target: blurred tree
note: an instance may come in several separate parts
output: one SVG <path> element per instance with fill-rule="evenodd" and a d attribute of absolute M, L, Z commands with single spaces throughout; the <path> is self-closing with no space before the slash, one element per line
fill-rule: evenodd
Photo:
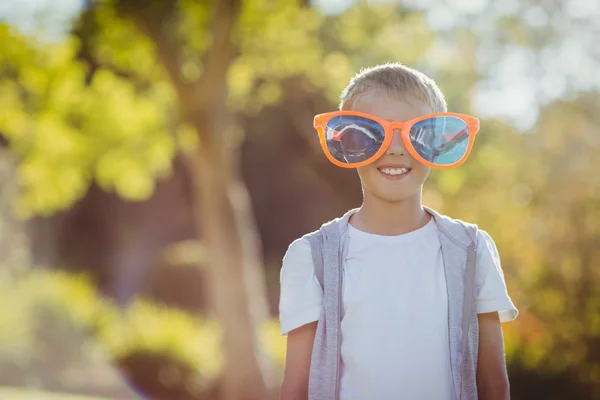
<path fill-rule="evenodd" d="M 121 0 L 115 3 L 121 15 L 132 20 L 155 46 L 157 60 L 165 70 L 175 93 L 182 120 L 197 133 L 199 143 L 194 154 L 188 157 L 189 169 L 195 189 L 196 213 L 208 261 L 208 290 L 211 295 L 211 304 L 224 332 L 224 366 L 221 389 L 222 398 L 227 400 L 248 399 L 264 399 L 273 394 L 276 386 L 273 367 L 261 349 L 258 337 L 260 326 L 267 318 L 265 282 L 259 253 L 258 239 L 245 186 L 239 179 L 235 160 L 230 149 L 231 116 L 226 105 L 227 87 L 226 76 L 235 53 L 232 35 L 240 10 L 240 2 L 235 0 L 218 1 L 213 10 L 203 11 L 213 18 L 203 46 L 206 50 L 200 59 L 196 53 L 185 55 L 186 43 L 179 37 L 176 29 L 169 29 L 171 23 L 180 23 L 185 27 L 185 20 L 179 21 L 177 13 L 182 11 L 175 2 Z M 198 11 L 198 3 L 188 2 L 189 11 Z"/>
<path fill-rule="evenodd" d="M 226 332 L 226 384 L 258 399 L 270 380 L 261 371 L 256 334 L 256 320 L 251 310 L 263 308 L 259 247 L 246 191 L 240 180 L 238 157 L 245 134 L 243 177 L 249 188 L 261 229 L 282 253 L 285 243 L 361 201 L 355 172 L 333 169 L 321 154 L 310 122 L 314 113 L 334 108 L 340 90 L 358 68 L 394 59 L 428 72 L 439 82 L 453 111 L 469 112 L 474 88 L 482 81 L 512 79 L 512 71 L 499 61 L 511 54 L 525 54 L 524 65 L 533 71 L 569 33 L 560 24 L 582 18 L 556 18 L 569 13 L 567 2 L 521 3 L 511 12 L 490 6 L 479 14 L 461 17 L 449 9 L 454 24 L 437 26 L 431 12 L 387 4 L 369 5 L 361 3 L 336 16 L 324 16 L 297 0 L 224 2 L 107 0 L 90 3 L 72 36 L 62 43 L 49 44 L 22 37 L 8 26 L 0 26 L 0 129 L 21 161 L 18 170 L 22 192 L 17 208 L 23 215 L 46 214 L 68 208 L 85 195 L 92 179 L 105 191 L 114 191 L 128 201 L 144 199 L 152 194 L 156 181 L 175 171 L 173 156 L 181 153 L 194 188 L 194 215 L 199 234 L 206 242 L 207 286 Z M 453 216 L 474 221 L 491 232 L 500 249 L 509 289 L 521 311 L 521 318 L 506 327 L 508 361 L 516 374 L 513 398 L 565 398 L 572 391 L 579 398 L 594 398 L 590 388 L 600 383 L 597 285 L 599 196 L 598 169 L 597 92 L 554 103 L 542 111 L 538 127 L 527 133 L 499 120 L 484 120 L 470 160 L 460 169 L 432 173 L 425 189 L 425 202 Z M 156 242 L 131 241 L 151 225 L 141 225 L 136 232 L 126 231 L 116 239 L 138 252 Z M 244 370 L 254 372 L 253 390 L 246 390 L 248 382 L 234 378 Z M 106 218 L 107 209 L 98 207 L 98 224 Z M 273 254 L 271 268 L 277 273 L 280 260 Z M 566 382 L 561 392 L 548 381 Z M 153 209 L 137 217 L 150 219 Z M 175 226 L 163 216 L 159 224 Z M 261 303 L 252 306 L 246 296 Z"/>
<path fill-rule="evenodd" d="M 117 17 L 110 1 L 88 11 L 108 39 L 106 43 L 86 43 L 81 48 L 85 55 L 88 45 L 104 59 L 109 58 L 107 68 L 85 68 L 85 64 L 73 60 L 77 47 L 74 40 L 39 51 L 2 25 L 3 53 L 2 81 L 4 92 L 0 126 L 7 131 L 13 149 L 23 160 L 20 171 L 24 191 L 18 209 L 24 216 L 36 212 L 47 213 L 68 206 L 84 194 L 94 168 L 97 180 L 105 188 L 115 187 L 126 198 L 139 199 L 151 195 L 153 178 L 168 171 L 174 147 L 168 128 L 168 111 L 178 111 L 185 122 L 181 136 L 197 135 L 201 145 L 192 147 L 187 160 L 196 189 L 196 211 L 209 262 L 207 291 L 212 295 L 212 306 L 224 332 L 224 365 L 222 395 L 223 399 L 264 399 L 275 386 L 273 366 L 260 348 L 259 325 L 267 319 L 263 273 L 248 198 L 228 151 L 230 126 L 224 101 L 227 90 L 226 75 L 234 51 L 231 34 L 241 6 L 235 1 L 219 2 L 215 10 L 204 8 L 204 16 L 215 12 L 210 44 L 204 58 L 202 74 L 179 58 L 184 46 L 178 46 L 177 31 L 163 28 L 177 9 L 175 2 L 121 2 L 114 4 L 122 15 L 133 20 L 152 42 L 141 38 L 121 54 L 122 44 L 112 46 L 111 40 L 123 33 L 137 35 L 131 25 Z M 150 80 L 160 74 L 164 68 L 171 85 L 158 83 L 147 86 L 138 77 Z M 198 7 L 197 2 L 182 2 L 181 6 Z M 154 67 L 154 45 L 159 68 Z M 135 63 L 128 64 L 131 55 L 136 56 Z M 137 74 L 125 72 L 134 66 Z M 33 136 L 28 134 L 33 126 Z"/>

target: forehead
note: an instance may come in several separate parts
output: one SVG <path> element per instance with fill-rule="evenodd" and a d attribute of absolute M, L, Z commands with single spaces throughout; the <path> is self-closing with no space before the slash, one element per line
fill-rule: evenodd
<path fill-rule="evenodd" d="M 431 108 L 419 100 L 412 98 L 408 98 L 404 100 L 392 97 L 382 93 L 374 93 L 367 95 L 359 96 L 352 106 L 352 110 L 369 114 L 382 119 L 390 121 L 404 121 L 416 118 L 428 114 L 432 113 Z"/>

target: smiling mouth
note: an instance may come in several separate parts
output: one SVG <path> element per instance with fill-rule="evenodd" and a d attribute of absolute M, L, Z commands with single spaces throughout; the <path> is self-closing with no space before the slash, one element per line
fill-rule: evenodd
<path fill-rule="evenodd" d="M 378 169 L 383 176 L 389 179 L 399 179 L 404 177 L 410 173 L 411 169 L 412 168 L 401 167 L 393 168 L 389 167 L 385 167 L 383 168 L 378 168 Z"/>

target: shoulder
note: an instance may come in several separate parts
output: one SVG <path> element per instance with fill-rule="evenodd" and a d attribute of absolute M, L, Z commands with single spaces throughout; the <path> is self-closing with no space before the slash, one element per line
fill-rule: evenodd
<path fill-rule="evenodd" d="M 473 242 L 478 240 L 478 226 L 475 224 L 441 214 L 434 210 L 429 208 L 425 208 L 434 218 L 439 230 L 443 233 L 450 239 L 463 247 L 467 247 Z"/>
<path fill-rule="evenodd" d="M 473 242 L 477 243 L 477 254 L 490 254 L 494 258 L 498 258 L 498 252 L 494 241 L 491 236 L 486 230 L 482 229 L 476 224 L 444 215 L 438 213 L 430 209 L 427 210 L 436 218 L 436 222 L 442 231 L 446 233 L 452 240 L 457 240 L 463 244 L 467 244 Z"/>
<path fill-rule="evenodd" d="M 310 238 L 313 233 L 302 236 L 295 240 L 289 245 L 287 250 L 284 256 L 283 262 L 284 266 L 289 263 L 300 260 L 310 260 L 312 256 L 311 255 L 311 249 Z"/>
<path fill-rule="evenodd" d="M 498 252 L 496 245 L 490 234 L 486 230 L 479 229 L 478 233 L 477 252 L 479 256 L 483 255 L 489 257 L 494 264 L 500 264 Z"/>
<path fill-rule="evenodd" d="M 317 250 L 322 247 L 328 236 L 332 233 L 332 229 L 337 230 L 342 226 L 347 226 L 347 221 L 352 214 L 358 210 L 356 209 L 351 209 L 341 216 L 329 221 L 325 222 L 318 230 L 308 233 L 301 237 L 295 240 L 290 244 L 284 257 L 284 266 L 286 260 L 297 259 L 298 258 L 312 261 L 312 249 L 316 248 Z"/>
<path fill-rule="evenodd" d="M 309 242 L 304 236 L 293 241 L 289 246 L 283 258 L 280 273 L 280 281 L 282 292 L 289 292 L 295 288 L 301 288 L 306 285 L 310 285 L 316 275 L 313 262 L 311 246 Z"/>
<path fill-rule="evenodd" d="M 483 245 L 481 244 L 488 245 L 493 245 L 495 248 L 495 243 L 491 236 L 486 230 L 482 229 L 478 229 L 478 236 L 479 246 Z"/>
<path fill-rule="evenodd" d="M 466 230 L 471 232 L 471 237 L 476 244 L 478 253 L 485 252 L 495 254 L 493 253 L 497 253 L 496 245 L 490 234 L 485 230 L 480 227 L 476 224 L 468 222 L 458 219 L 447 218 L 451 219 L 455 223 L 463 226 Z"/>

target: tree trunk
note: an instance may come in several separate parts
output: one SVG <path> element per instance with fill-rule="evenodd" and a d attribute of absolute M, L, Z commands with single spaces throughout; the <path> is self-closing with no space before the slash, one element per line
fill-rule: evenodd
<path fill-rule="evenodd" d="M 223 332 L 224 370 L 221 377 L 220 400 L 265 400 L 274 396 L 274 365 L 261 348 L 259 338 L 261 325 L 268 318 L 264 272 L 261 261 L 258 236 L 253 218 L 248 194 L 244 183 L 238 178 L 236 156 L 226 143 L 226 127 L 231 124 L 226 105 L 226 74 L 235 52 L 231 37 L 240 7 L 240 0 L 219 0 L 216 4 L 211 35 L 213 43 L 203 59 L 204 73 L 197 82 L 187 83 L 181 77 L 179 61 L 181 52 L 173 32 L 165 31 L 164 19 L 173 11 L 174 2 L 160 2 L 151 7 L 138 0 L 122 0 L 118 4 L 122 13 L 132 19 L 155 44 L 159 61 L 164 67 L 177 94 L 183 119 L 195 128 L 201 143 L 196 154 L 187 157 L 187 163 L 194 185 L 195 215 L 208 258 L 207 283 L 212 308 Z"/>
<path fill-rule="evenodd" d="M 224 357 L 225 366 L 222 377 L 222 400 L 266 400 L 273 393 L 274 367 L 261 348 L 259 336 L 262 324 L 268 319 L 264 273 L 260 260 L 259 241 L 246 188 L 225 158 L 222 150 L 211 141 L 204 141 L 197 153 L 188 158 L 188 166 L 193 180 L 199 231 L 205 244 L 209 263 L 207 273 L 207 289 L 215 315 L 223 329 Z M 198 132 L 203 132 L 202 137 L 211 132 L 215 122 L 197 112 L 191 119 Z"/>

